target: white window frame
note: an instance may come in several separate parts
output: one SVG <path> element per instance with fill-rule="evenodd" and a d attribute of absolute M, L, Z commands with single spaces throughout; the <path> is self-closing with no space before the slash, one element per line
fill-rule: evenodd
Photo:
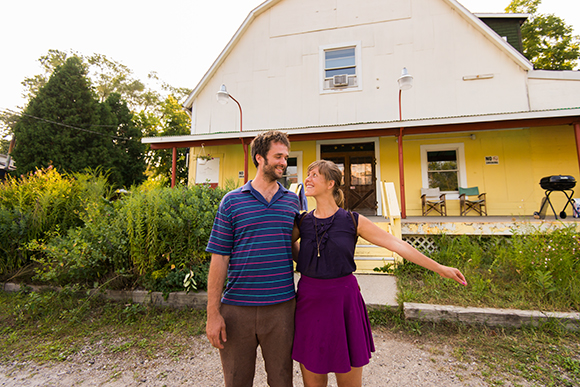
<path fill-rule="evenodd" d="M 303 173 L 303 152 L 301 151 L 290 151 L 288 157 L 291 158 L 296 158 L 297 160 L 297 179 L 298 183 L 302 183 L 303 181 L 303 177 L 302 179 Z"/>
<path fill-rule="evenodd" d="M 319 60 L 320 64 L 319 75 L 319 86 L 320 94 L 327 94 L 362 90 L 362 78 L 361 45 L 362 45 L 361 41 L 357 41 L 353 42 L 347 42 L 339 44 L 325 45 L 319 47 Z M 356 81 L 356 85 L 352 86 L 347 86 L 328 88 L 324 87 L 326 79 L 325 74 L 325 61 L 326 57 L 325 52 L 340 49 L 345 49 L 347 48 L 355 48 L 355 65 L 356 73 L 354 77 Z"/>
<path fill-rule="evenodd" d="M 464 143 L 453 143 L 449 144 L 438 144 L 420 145 L 421 158 L 422 188 L 429 188 L 428 177 L 428 162 L 427 153 L 431 151 L 448 151 L 452 150 L 456 151 L 458 166 L 458 187 L 468 187 L 467 183 L 465 158 Z M 459 191 L 441 191 L 446 194 L 446 199 L 451 200 L 459 200 Z"/>

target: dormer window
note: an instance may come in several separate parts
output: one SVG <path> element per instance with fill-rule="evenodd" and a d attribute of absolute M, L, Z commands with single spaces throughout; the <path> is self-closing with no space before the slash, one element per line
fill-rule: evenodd
<path fill-rule="evenodd" d="M 359 90 L 361 77 L 360 52 L 360 43 L 350 43 L 352 44 L 337 45 L 321 47 L 320 51 L 321 61 L 321 92 L 335 92 L 345 90 Z"/>

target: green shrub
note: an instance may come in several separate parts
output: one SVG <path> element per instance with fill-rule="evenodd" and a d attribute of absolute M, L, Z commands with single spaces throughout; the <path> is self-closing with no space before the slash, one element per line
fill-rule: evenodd
<path fill-rule="evenodd" d="M 28 250 L 37 252 L 33 258 L 39 265 L 37 279 L 44 282 L 62 285 L 75 284 L 91 285 L 104 282 L 114 278 L 118 279 L 117 286 L 122 286 L 123 280 L 130 278 L 131 264 L 122 227 L 122 220 L 117 217 L 115 209 L 116 204 L 105 200 L 90 202 L 82 216 L 83 226 L 71 228 L 60 234 L 58 230 L 53 233 L 45 240 L 34 240 L 26 246 Z"/>
<path fill-rule="evenodd" d="M 181 186 L 173 188 L 156 188 L 135 192 L 124 200 L 124 205 L 118 209 L 119 216 L 126 220 L 126 229 L 131 259 L 136 270 L 140 274 L 159 270 L 165 266 L 182 268 L 188 265 L 206 262 L 209 256 L 205 251 L 217 209 L 225 191 L 221 189 L 212 189 L 206 185 L 200 185 L 189 188 Z"/>
<path fill-rule="evenodd" d="M 183 289 L 183 279 L 190 270 L 197 274 L 195 280 L 201 288 L 206 286 L 205 274 L 210 255 L 205 250 L 220 200 L 226 191 L 203 186 L 166 188 L 153 184 L 146 184 L 138 188 L 134 188 L 131 193 L 114 202 L 101 200 L 90 203 L 82 217 L 84 225 L 70 229 L 64 234 L 54 233 L 48 241 L 33 241 L 28 247 L 41 253 L 35 260 L 42 265 L 38 277 L 42 281 L 64 285 L 74 283 L 91 286 L 108 282 L 111 287 L 133 287 L 140 284 L 149 290 L 168 292 Z"/>
<path fill-rule="evenodd" d="M 580 280 L 580 234 L 573 225 L 567 227 L 553 230 L 547 233 L 536 230 L 526 235 L 516 235 L 513 239 L 513 245 L 514 249 L 512 257 L 515 271 L 521 275 L 522 279 L 526 284 L 527 291 L 537 298 L 546 302 L 561 303 L 568 303 L 570 307 L 580 310 L 580 303 L 578 297 L 578 284 Z"/>
<path fill-rule="evenodd" d="M 573 225 L 548 231 L 530 228 L 525 233 L 517 233 L 509 237 L 503 236 L 457 236 L 443 235 L 435 237 L 436 251 L 430 255 L 433 259 L 442 264 L 459 268 L 466 278 L 469 285 L 465 288 L 452 281 L 444 280 L 434 273 L 407 262 L 395 268 L 394 272 L 399 278 L 403 302 L 443 303 L 466 306 L 482 306 L 503 308 L 553 310 L 567 311 L 572 310 L 580 311 L 580 234 Z"/>
<path fill-rule="evenodd" d="M 41 240 L 47 238 L 50 234 L 82 225 L 81 217 L 87 204 L 106 194 L 107 190 L 106 178 L 100 170 L 79 174 L 72 175 L 60 174 L 54 168 L 50 167 L 17 179 L 11 178 L 0 184 L 0 275 L 4 275 L 26 265 L 30 262 L 31 252 L 22 247 L 33 240 Z"/>

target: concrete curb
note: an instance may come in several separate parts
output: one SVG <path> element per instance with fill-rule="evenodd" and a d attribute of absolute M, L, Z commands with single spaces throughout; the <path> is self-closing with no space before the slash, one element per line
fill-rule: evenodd
<path fill-rule="evenodd" d="M 507 309 L 460 307 L 444 305 L 437 305 L 414 303 L 403 303 L 404 318 L 411 320 L 430 321 L 438 322 L 443 321 L 460 322 L 468 324 L 482 324 L 490 326 L 520 327 L 526 325 L 538 326 L 551 320 L 557 320 L 564 328 L 575 331 L 580 330 L 580 313 L 569 313 L 547 312 Z M 99 293 L 112 300 L 123 302 L 131 302 L 165 307 L 182 308 L 205 309 L 207 304 L 207 292 L 201 291 L 194 293 L 178 292 L 170 293 L 166 300 L 161 292 L 151 292 L 139 290 L 132 291 L 92 290 L 92 294 Z M 371 293 L 366 301 L 369 309 L 384 308 L 394 308 L 399 307 L 391 302 L 383 303 L 378 303 Z M 8 283 L 2 283 L 2 290 L 6 292 L 18 292 L 21 288 L 20 284 Z M 35 291 L 46 289 L 60 290 L 56 287 L 32 285 L 28 287 Z M 373 289 L 372 284 L 366 284 L 360 287 L 364 294 L 366 290 Z"/>
<path fill-rule="evenodd" d="M 91 294 L 96 294 L 101 293 L 109 299 L 122 302 L 132 302 L 142 304 L 148 304 L 158 306 L 177 308 L 182 308 L 205 309 L 207 304 L 207 292 L 201 291 L 195 293 L 177 292 L 170 293 L 167 299 L 163 298 L 163 293 L 159 292 L 151 292 L 140 290 L 128 291 L 100 290 L 91 290 Z M 8 283 L 3 283 L 2 290 L 6 292 L 18 292 L 21 288 L 20 284 Z M 28 287 L 34 291 L 38 291 L 46 289 L 59 290 L 57 287 L 29 285 Z"/>
<path fill-rule="evenodd" d="M 405 318 L 410 320 L 433 321 L 446 321 L 461 322 L 469 324 L 482 324 L 490 326 L 497 326 L 520 327 L 526 325 L 538 326 L 552 320 L 556 320 L 565 328 L 569 330 L 580 330 L 580 313 L 547 312 L 509 309 L 479 308 L 467 307 L 460 307 L 444 305 L 437 305 L 414 303 L 404 303 L 403 306 Z"/>

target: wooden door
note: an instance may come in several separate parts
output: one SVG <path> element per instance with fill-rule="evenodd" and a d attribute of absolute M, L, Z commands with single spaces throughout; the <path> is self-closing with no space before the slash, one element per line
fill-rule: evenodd
<path fill-rule="evenodd" d="M 376 215 L 377 211 L 376 178 L 376 162 L 374 148 L 374 143 L 363 143 L 361 144 L 325 145 L 321 145 L 321 158 L 335 162 L 343 172 L 343 179 L 341 189 L 345 196 L 345 208 L 366 215 Z"/>

